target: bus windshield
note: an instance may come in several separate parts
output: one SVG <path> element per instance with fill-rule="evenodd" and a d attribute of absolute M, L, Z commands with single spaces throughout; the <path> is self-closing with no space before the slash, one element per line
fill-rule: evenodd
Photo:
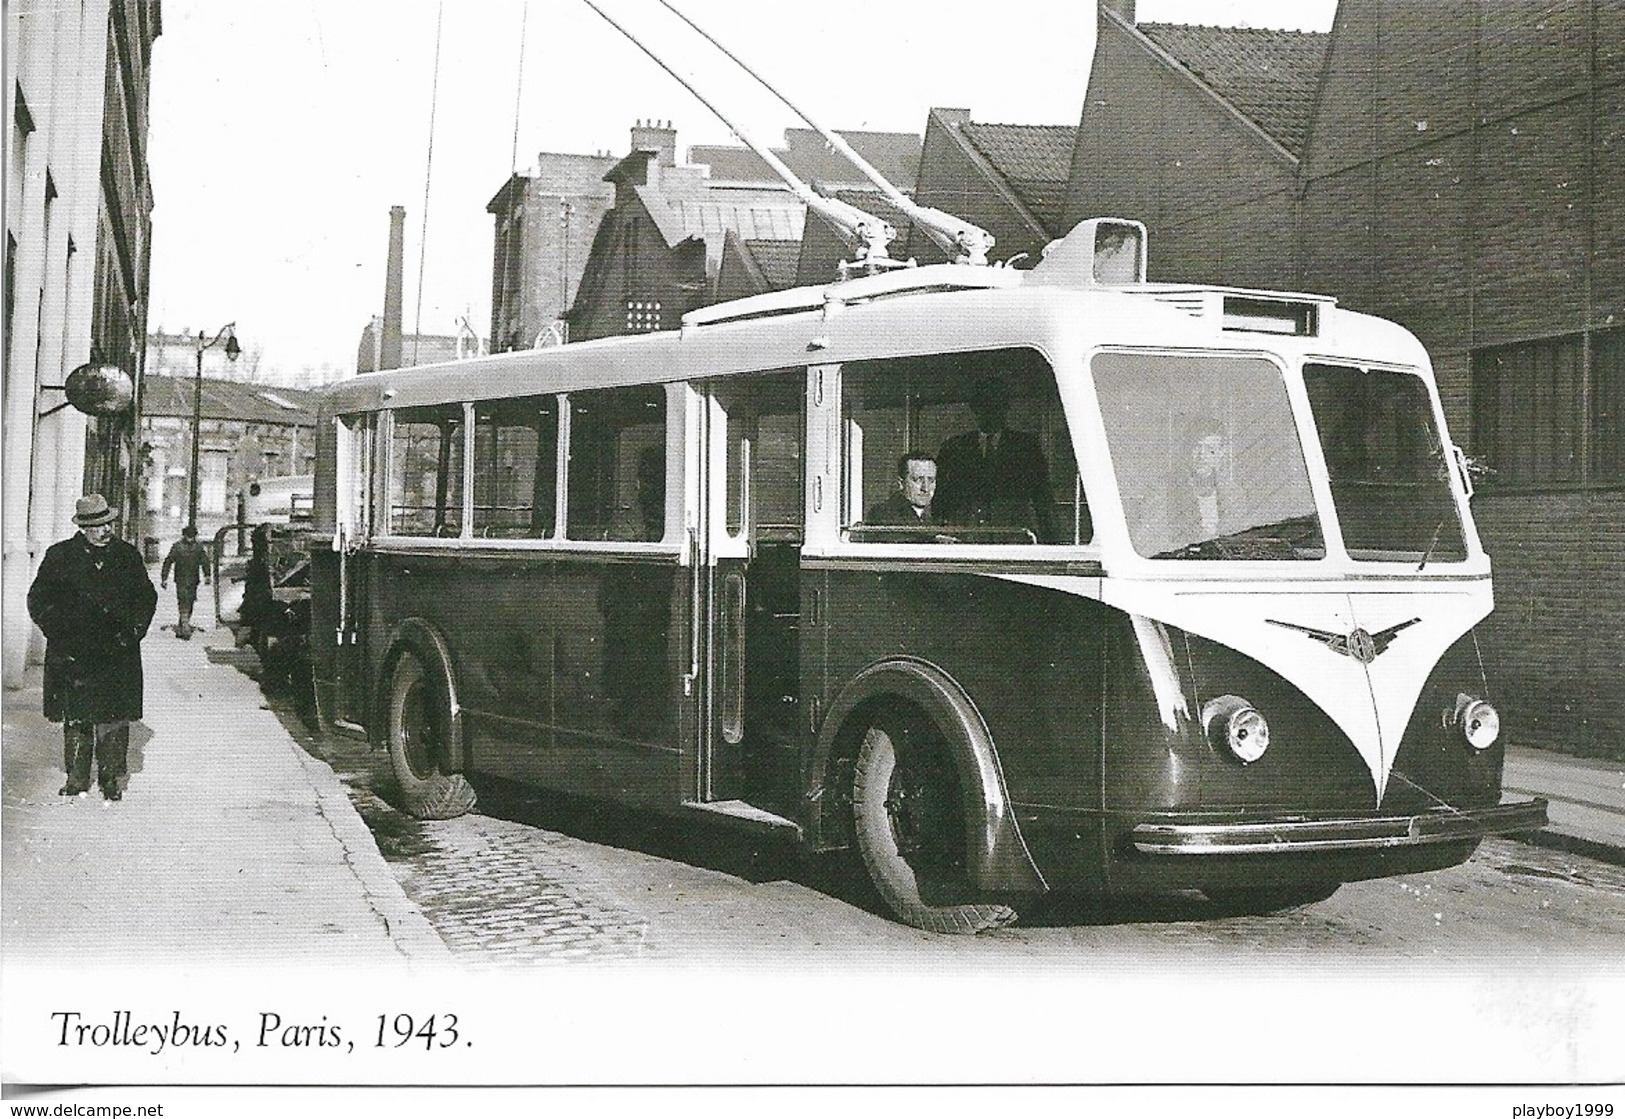
<path fill-rule="evenodd" d="M 1159 559 L 1247 560 L 1299 560 L 1324 558 L 1326 552 L 1302 449 L 1281 371 L 1260 357 L 1103 353 L 1093 360 L 1093 375 L 1131 541 L 1139 555 Z"/>
<path fill-rule="evenodd" d="M 1333 498 L 1346 550 L 1355 560 L 1458 561 L 1467 558 L 1463 530 L 1448 479 L 1451 461 L 1434 422 L 1429 394 L 1421 378 L 1409 373 L 1310 363 L 1303 369 L 1306 387 L 1328 467 Z"/>

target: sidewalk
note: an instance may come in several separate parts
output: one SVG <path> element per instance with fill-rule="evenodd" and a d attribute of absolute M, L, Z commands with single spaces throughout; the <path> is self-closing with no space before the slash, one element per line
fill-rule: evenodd
<path fill-rule="evenodd" d="M 1548 827 L 1536 836 L 1530 837 L 1533 841 L 1625 866 L 1625 763 L 1577 757 L 1524 747 L 1508 746 L 1503 779 L 1504 796 L 1518 800 L 1536 796 L 1548 798 Z"/>
<path fill-rule="evenodd" d="M 31 668 L 22 689 L 5 693 L 0 838 L 4 875 L 0 920 L 6 964 L 94 966 L 126 963 L 436 965 L 451 959 L 445 945 L 403 893 L 330 767 L 303 751 L 265 704 L 256 681 L 236 666 L 253 656 L 236 650 L 228 628 L 205 629 L 183 642 L 172 633 L 176 609 L 173 589 L 161 591 L 158 614 L 144 645 L 145 719 L 132 727 L 129 784 L 121 803 L 107 803 L 94 791 L 74 799 L 57 795 L 63 781 L 61 728 L 41 716 L 41 672 Z M 202 595 L 194 619 L 212 622 L 212 603 Z"/>

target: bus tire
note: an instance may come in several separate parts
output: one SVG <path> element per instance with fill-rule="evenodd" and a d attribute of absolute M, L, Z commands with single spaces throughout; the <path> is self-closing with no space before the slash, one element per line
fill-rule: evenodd
<path fill-rule="evenodd" d="M 968 934 L 1005 926 L 1017 919 L 1017 911 L 1009 905 L 974 901 L 963 868 L 964 837 L 963 810 L 951 762 L 939 744 L 921 742 L 899 766 L 897 739 L 909 733 L 900 726 L 870 726 L 864 734 L 854 771 L 852 800 L 857 845 L 871 881 L 886 906 L 904 923 L 930 932 Z"/>
<path fill-rule="evenodd" d="M 445 698 L 434 695 L 435 685 L 415 654 L 408 652 L 400 656 L 391 672 L 387 711 L 388 748 L 392 771 L 399 786 L 404 809 L 416 819 L 449 819 L 468 813 L 477 802 L 473 788 L 462 774 L 444 771 Z"/>

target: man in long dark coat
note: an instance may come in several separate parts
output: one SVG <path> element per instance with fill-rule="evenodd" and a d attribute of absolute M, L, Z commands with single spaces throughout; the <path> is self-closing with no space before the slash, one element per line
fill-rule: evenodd
<path fill-rule="evenodd" d="M 74 519 L 81 532 L 48 548 L 28 594 L 28 611 L 47 639 L 44 673 L 44 713 L 48 719 L 64 723 L 64 765 L 68 780 L 59 793 L 73 797 L 89 790 L 93 756 L 100 790 L 109 801 L 121 800 L 125 782 L 130 721 L 143 717 L 143 679 L 140 646 L 154 615 L 158 596 L 136 547 L 114 536 L 115 513 L 100 494 L 79 498 Z"/>

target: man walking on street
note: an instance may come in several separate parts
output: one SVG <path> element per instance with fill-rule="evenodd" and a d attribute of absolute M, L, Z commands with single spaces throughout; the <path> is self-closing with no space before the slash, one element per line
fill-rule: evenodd
<path fill-rule="evenodd" d="M 88 792 L 94 756 L 99 787 L 107 801 L 121 800 L 125 784 L 130 721 L 142 718 L 143 682 L 140 645 L 156 609 L 157 596 L 138 549 L 113 535 L 116 514 L 99 493 L 79 498 L 73 520 L 81 532 L 47 549 L 27 597 L 28 612 L 47 639 L 43 684 L 45 717 L 64 723 L 64 766 L 68 778 L 60 793 L 72 797 Z"/>
<path fill-rule="evenodd" d="M 178 615 L 174 633 L 181 639 L 188 641 L 193 631 L 190 620 L 197 596 L 200 578 L 206 585 L 209 581 L 209 554 L 197 540 L 197 528 L 189 523 L 182 531 L 182 537 L 171 547 L 161 567 L 160 586 L 166 588 L 171 570 L 175 573 Z"/>

